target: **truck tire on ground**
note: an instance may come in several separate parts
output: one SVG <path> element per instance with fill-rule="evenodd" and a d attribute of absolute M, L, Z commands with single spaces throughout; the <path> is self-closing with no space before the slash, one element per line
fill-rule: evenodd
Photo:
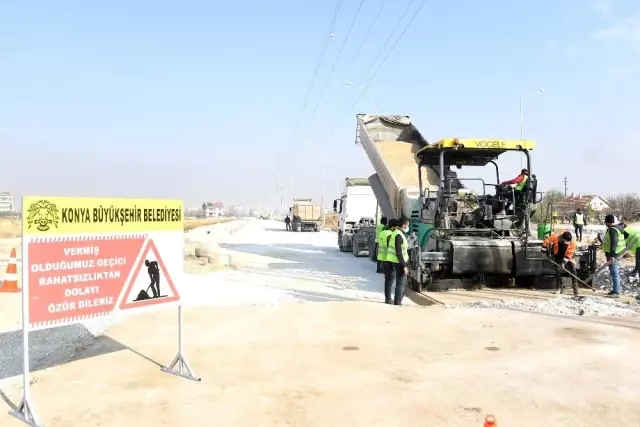
<path fill-rule="evenodd" d="M 315 232 L 319 232 L 320 230 L 318 225 L 315 225 L 314 230 Z"/>
<path fill-rule="evenodd" d="M 353 240 L 352 240 L 351 244 L 352 254 L 356 257 L 358 257 L 358 250 L 357 246 Z"/>
<path fill-rule="evenodd" d="M 339 250 L 342 252 L 347 252 L 348 250 L 349 249 L 342 245 L 342 236 L 339 232 L 338 237 L 338 242 Z"/>
<path fill-rule="evenodd" d="M 369 248 L 369 257 L 371 260 L 372 261 L 377 261 L 377 250 L 378 246 L 377 243 L 374 247 L 374 250 L 371 250 L 371 245 Z"/>

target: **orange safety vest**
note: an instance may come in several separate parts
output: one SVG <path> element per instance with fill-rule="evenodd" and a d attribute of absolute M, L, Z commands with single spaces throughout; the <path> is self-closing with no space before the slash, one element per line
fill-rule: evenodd
<path fill-rule="evenodd" d="M 553 255 L 557 255 L 559 250 L 559 241 L 561 236 L 564 232 L 551 234 L 548 238 L 543 241 L 542 246 L 543 248 L 547 248 L 550 244 L 552 247 Z M 574 257 L 577 247 L 576 242 L 572 240 L 567 246 L 564 256 L 570 262 L 575 263 Z"/>

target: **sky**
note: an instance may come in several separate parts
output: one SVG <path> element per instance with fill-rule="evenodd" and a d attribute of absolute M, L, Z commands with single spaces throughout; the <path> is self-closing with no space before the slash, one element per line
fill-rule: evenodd
<path fill-rule="evenodd" d="M 0 1 L 0 142 L 2 149 L 0 190 L 22 195 L 180 198 L 189 206 L 198 206 L 204 199 L 269 208 L 275 206 L 277 182 L 291 196 L 310 196 L 329 205 L 345 177 L 365 177 L 374 172 L 362 147 L 355 145 L 356 112 L 380 112 L 410 116 L 429 142 L 448 137 L 520 139 L 519 104 L 523 100 L 524 136 L 537 142 L 532 165 L 541 189 L 562 188 L 566 176 L 569 192 L 609 194 L 637 191 L 637 180 L 630 172 L 638 166 L 640 135 L 637 100 L 640 96 L 640 3 L 633 0 L 540 0 L 533 2 L 506 0 L 427 0 L 396 45 L 391 49 L 422 0 L 388 0 L 375 26 L 371 26 L 385 0 L 344 0 L 330 32 L 335 0 L 209 1 L 108 1 Z M 502 177 L 511 178 L 520 170 L 520 158 L 514 153 L 500 161 Z M 306 97 L 324 43 L 326 47 L 310 95 Z M 406 9 L 407 15 L 386 45 L 387 39 Z M 344 82 L 365 85 L 370 91 L 362 92 Z"/>

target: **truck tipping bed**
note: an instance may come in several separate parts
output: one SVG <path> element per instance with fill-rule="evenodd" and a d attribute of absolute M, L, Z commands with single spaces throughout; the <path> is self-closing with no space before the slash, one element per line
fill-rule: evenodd
<path fill-rule="evenodd" d="M 419 186 L 418 173 L 418 161 L 415 155 L 419 150 L 428 145 L 427 141 L 413 124 L 408 116 L 386 115 L 357 114 L 357 136 L 369 158 L 371 163 L 386 194 L 386 200 L 381 200 L 376 191 L 376 196 L 382 204 L 390 204 L 395 216 L 402 214 L 409 217 L 412 212 L 403 212 L 404 197 L 410 197 L 408 193 L 413 193 L 417 198 Z M 435 171 L 428 169 L 425 175 L 423 171 L 423 186 L 437 189 L 439 177 Z M 401 195 L 401 189 L 405 189 L 405 196 Z"/>

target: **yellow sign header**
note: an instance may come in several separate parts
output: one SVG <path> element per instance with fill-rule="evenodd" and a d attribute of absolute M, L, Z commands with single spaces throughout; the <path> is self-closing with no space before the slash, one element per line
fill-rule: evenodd
<path fill-rule="evenodd" d="M 433 145 L 441 148 L 460 148 L 506 150 L 516 150 L 521 149 L 532 150 L 536 148 L 536 142 L 529 140 L 513 140 L 491 139 L 472 139 L 451 138 L 442 140 Z"/>
<path fill-rule="evenodd" d="M 40 236 L 66 234 L 82 234 L 118 232 L 129 233 L 138 233 L 160 231 L 184 231 L 184 215 L 183 202 L 179 200 L 149 199 L 84 198 L 46 197 L 24 196 L 23 201 L 23 214 L 22 223 L 23 235 L 36 235 Z"/>

